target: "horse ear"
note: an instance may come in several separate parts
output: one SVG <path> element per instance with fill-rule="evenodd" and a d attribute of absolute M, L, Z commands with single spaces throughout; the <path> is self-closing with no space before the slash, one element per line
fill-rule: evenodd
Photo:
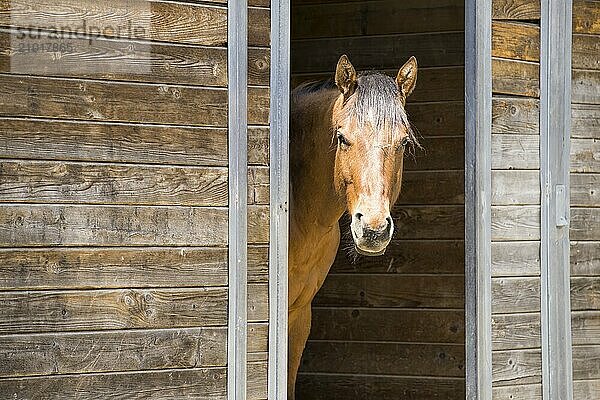
<path fill-rule="evenodd" d="M 342 55 L 339 60 L 337 65 L 335 77 L 335 82 L 337 86 L 344 96 L 346 99 L 353 94 L 356 88 L 357 84 L 357 75 L 355 70 L 351 63 L 346 55 Z"/>
<path fill-rule="evenodd" d="M 415 86 L 417 78 L 417 60 L 413 55 L 400 69 L 397 76 L 396 81 L 399 88 L 405 100 L 410 94 L 411 94 Z"/>

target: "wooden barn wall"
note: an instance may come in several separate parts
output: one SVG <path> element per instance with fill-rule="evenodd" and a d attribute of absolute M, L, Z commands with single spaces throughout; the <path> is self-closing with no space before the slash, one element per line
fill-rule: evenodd
<path fill-rule="evenodd" d="M 539 31 L 540 3 L 536 0 L 496 0 L 494 4 L 493 39 L 493 103 L 492 210 L 493 329 L 493 345 L 494 397 L 500 399 L 541 399 L 540 256 L 539 242 L 540 230 L 539 127 Z M 571 286 L 574 398 L 578 400 L 600 400 L 600 308 L 598 300 L 600 276 L 598 260 L 600 256 L 600 221 L 598 147 L 600 126 L 600 2 L 596 0 L 573 0 L 573 42 L 571 162 Z"/>
<path fill-rule="evenodd" d="M 571 290 L 574 396 L 578 400 L 600 400 L 600 394 L 600 1 L 588 1 L 575 1 L 573 11 L 572 102 L 571 159 L 570 172 L 571 194 L 571 224 L 570 229 L 571 251 Z"/>
<path fill-rule="evenodd" d="M 396 230 L 393 240 L 384 256 L 351 261 L 344 250 L 352 239 L 343 234 L 341 250 L 323 287 L 313 302 L 312 332 L 303 358 L 297 392 L 301 399 L 400 399 L 429 400 L 434 398 L 463 400 L 465 396 L 464 365 L 464 33 L 464 5 L 462 0 L 418 1 L 377 0 L 349 1 L 297 0 L 292 2 L 292 86 L 307 79 L 332 78 L 339 55 L 346 53 L 358 70 L 382 70 L 394 76 L 411 55 L 418 57 L 419 69 L 416 90 L 408 100 L 407 108 L 410 120 L 419 132 L 424 150 L 406 158 L 402 193 L 393 211 Z M 344 216 L 341 232 L 348 233 L 348 222 Z"/>
<path fill-rule="evenodd" d="M 197 2 L 102 0 L 66 0 L 61 2 L 25 0 L 0 0 L 0 397 L 15 399 L 46 398 L 87 398 L 226 399 L 228 267 L 227 40 L 227 1 L 219 0 Z M 249 12 L 249 239 L 249 399 L 266 399 L 268 194 L 269 0 L 251 0 Z M 32 56 L 14 40 L 24 32 L 39 34 L 38 42 L 52 41 L 55 26 L 72 33 L 85 20 L 88 26 L 145 20 L 144 33 L 134 38 L 113 31 L 98 39 L 83 35 L 70 40 L 76 51 L 39 52 Z"/>
<path fill-rule="evenodd" d="M 540 217 L 539 80 L 540 40 L 540 1 L 498 1 L 493 1 L 492 42 L 492 189 L 492 330 L 493 399 L 532 400 L 541 398 L 541 344 Z"/>

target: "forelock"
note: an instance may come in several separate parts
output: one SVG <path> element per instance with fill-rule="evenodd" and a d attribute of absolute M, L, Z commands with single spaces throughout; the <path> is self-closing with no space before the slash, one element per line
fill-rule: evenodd
<path fill-rule="evenodd" d="M 364 126 L 368 123 L 374 129 L 378 131 L 389 130 L 397 131 L 405 127 L 410 130 L 410 125 L 401 100 L 401 95 L 396 83 L 391 77 L 381 73 L 364 73 L 359 75 L 356 91 L 348 101 L 343 111 L 344 116 L 351 118 L 360 126 Z"/>

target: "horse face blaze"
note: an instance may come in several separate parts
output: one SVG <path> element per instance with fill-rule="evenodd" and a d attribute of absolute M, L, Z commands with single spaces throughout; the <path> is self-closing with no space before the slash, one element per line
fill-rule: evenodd
<path fill-rule="evenodd" d="M 360 254 L 372 256 L 383 254 L 392 237 L 394 229 L 394 224 L 389 211 L 399 196 L 402 177 L 403 149 L 401 145 L 402 139 L 382 140 L 381 138 L 403 137 L 401 135 L 388 133 L 374 132 L 364 128 L 359 134 L 347 126 L 340 126 L 337 133 L 337 147 L 335 168 L 338 188 L 342 195 L 345 188 L 347 208 L 352 218 L 351 230 L 356 249 Z"/>

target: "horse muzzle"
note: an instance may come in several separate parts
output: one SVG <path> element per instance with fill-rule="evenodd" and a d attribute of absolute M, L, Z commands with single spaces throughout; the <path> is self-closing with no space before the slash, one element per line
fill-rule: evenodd
<path fill-rule="evenodd" d="M 382 221 L 375 223 L 371 223 L 367 224 L 363 215 L 359 213 L 355 213 L 352 217 L 351 230 L 356 250 L 359 254 L 367 256 L 378 256 L 384 254 L 387 246 L 391 240 L 394 228 L 392 219 L 389 215 Z"/>

